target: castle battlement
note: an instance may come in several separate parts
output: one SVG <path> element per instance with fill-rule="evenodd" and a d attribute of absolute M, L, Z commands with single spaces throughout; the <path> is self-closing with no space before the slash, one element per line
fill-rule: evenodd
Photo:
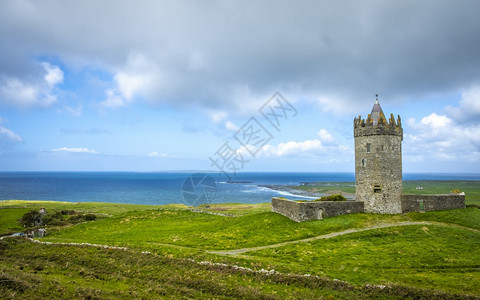
<path fill-rule="evenodd" d="M 370 113 L 366 119 L 362 119 L 361 115 L 357 118 L 354 119 L 354 137 L 360 136 L 379 135 L 396 135 L 401 136 L 403 141 L 403 129 L 401 125 L 401 119 L 399 114 L 396 121 L 392 113 L 390 117 L 387 121 L 382 111 L 377 118 L 372 118 Z"/>

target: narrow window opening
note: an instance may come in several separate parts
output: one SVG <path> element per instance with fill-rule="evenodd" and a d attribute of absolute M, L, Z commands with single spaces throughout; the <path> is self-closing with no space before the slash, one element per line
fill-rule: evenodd
<path fill-rule="evenodd" d="M 381 151 L 384 151 L 384 145 L 381 145 Z"/>
<path fill-rule="evenodd" d="M 367 145 L 367 153 L 370 153 L 371 151 L 371 143 L 367 143 L 366 147 Z"/>
<path fill-rule="evenodd" d="M 366 160 L 364 159 L 362 159 L 362 166 L 366 166 Z"/>
<path fill-rule="evenodd" d="M 382 190 L 380 185 L 374 185 L 374 193 L 381 193 Z"/>

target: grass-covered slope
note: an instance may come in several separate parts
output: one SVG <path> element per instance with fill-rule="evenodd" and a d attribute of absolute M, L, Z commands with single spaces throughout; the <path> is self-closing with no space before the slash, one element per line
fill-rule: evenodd
<path fill-rule="evenodd" d="M 0 235 L 6 234 L 10 234 L 16 232 L 21 231 L 24 229 L 18 221 L 22 216 L 31 209 L 25 208 L 11 208 L 9 209 L 0 209 Z"/>
<path fill-rule="evenodd" d="M 201 208 L 204 212 L 193 211 L 181 206 L 149 207 L 107 204 L 83 204 L 18 202 L 0 202 L 0 230 L 4 233 L 19 229 L 16 219 L 31 208 L 72 209 L 102 215 L 98 220 L 64 227 L 48 227 L 49 235 L 38 241 L 58 243 L 88 243 L 127 247 L 129 250 L 105 249 L 100 247 L 33 243 L 20 239 L 5 239 L 0 242 L 0 294 L 39 298 L 51 291 L 57 297 L 141 297 L 152 298 L 165 297 L 226 298 L 233 297 L 256 298 L 315 298 L 331 296 L 338 298 L 434 298 L 480 296 L 480 209 L 471 206 L 464 210 L 393 215 L 355 214 L 315 221 L 296 223 L 280 215 L 269 212 L 269 205 L 219 204 Z M 327 238 L 307 241 L 301 240 L 352 229 L 364 230 Z M 280 272 L 270 275 L 232 268 L 233 264 L 254 270 L 273 269 Z M 229 250 L 253 248 L 239 255 L 228 255 Z M 290 241 L 295 242 L 266 249 L 254 248 Z M 195 263 L 190 260 L 218 263 L 212 266 Z M 369 287 L 368 284 L 389 286 L 387 288 Z M 424 222 L 416 225 L 408 225 L 404 222 Z M 386 228 L 368 229 L 383 224 Z"/>
<path fill-rule="evenodd" d="M 449 291 L 476 294 L 480 291 L 480 232 L 465 230 L 453 227 L 422 225 L 415 225 L 371 230 L 324 240 L 301 244 L 294 244 L 272 249 L 264 249 L 246 254 L 264 259 L 281 271 L 286 270 L 297 273 L 302 272 L 344 280 L 356 284 L 365 284 L 370 283 L 387 285 L 392 284 L 397 284 Z"/>
<path fill-rule="evenodd" d="M 165 244 L 182 246 L 205 250 L 212 250 L 233 249 L 260 246 L 287 241 L 302 239 L 319 235 L 351 228 L 360 228 L 379 223 L 385 223 L 407 221 L 406 217 L 399 215 L 379 215 L 367 214 L 347 215 L 326 219 L 319 222 L 309 222 L 297 223 L 281 215 L 271 212 L 263 212 L 237 217 L 227 217 L 183 210 L 157 209 L 147 211 L 131 212 L 108 218 L 92 223 L 86 223 L 53 232 L 43 239 L 50 241 L 87 242 L 132 247 L 137 247 L 150 250 L 158 248 L 158 244 Z"/>
<path fill-rule="evenodd" d="M 242 270 L 226 265 L 210 265 L 189 260 L 125 250 L 112 250 L 95 247 L 76 247 L 60 245 L 42 245 L 18 239 L 0 240 L 0 298 L 9 299 L 158 299 L 373 299 L 466 299 L 466 296 L 399 286 L 384 287 L 366 286 L 356 286 L 345 282 L 323 278 Z"/>

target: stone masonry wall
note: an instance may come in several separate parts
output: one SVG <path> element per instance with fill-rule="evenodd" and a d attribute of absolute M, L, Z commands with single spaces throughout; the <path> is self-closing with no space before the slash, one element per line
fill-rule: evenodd
<path fill-rule="evenodd" d="M 355 151 L 356 189 L 356 200 L 365 202 L 365 212 L 376 213 L 385 213 L 390 214 L 401 213 L 402 171 L 401 136 L 385 135 L 355 136 Z"/>
<path fill-rule="evenodd" d="M 403 213 L 410 212 L 420 211 L 420 212 L 444 210 L 465 208 L 465 193 L 460 193 L 458 194 L 440 194 L 420 195 L 406 194 L 402 195 L 402 209 Z"/>
<path fill-rule="evenodd" d="M 356 201 L 364 202 L 365 208 L 365 212 L 370 213 L 396 214 L 402 212 L 401 200 L 402 188 L 402 147 L 403 132 L 400 119 L 396 123 L 392 115 L 389 122 L 385 120 L 374 126 L 370 116 L 364 121 L 360 116 L 354 120 L 355 156 Z"/>
<path fill-rule="evenodd" d="M 283 215 L 297 222 L 312 220 L 316 220 L 331 217 L 347 214 L 364 212 L 364 206 L 363 202 L 353 201 L 328 201 L 306 202 L 300 202 L 274 197 L 272 200 L 272 211 Z"/>

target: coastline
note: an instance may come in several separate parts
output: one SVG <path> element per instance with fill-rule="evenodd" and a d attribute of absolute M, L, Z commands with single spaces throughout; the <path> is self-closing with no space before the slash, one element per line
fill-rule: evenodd
<path fill-rule="evenodd" d="M 310 197 L 315 198 L 319 198 L 325 195 L 326 194 L 321 193 L 317 193 L 300 190 L 291 188 L 291 187 L 284 185 L 259 185 L 257 186 L 267 188 L 269 189 L 280 192 L 284 192 L 295 196 Z"/>
<path fill-rule="evenodd" d="M 92 173 L 79 172 L 61 173 L 44 172 L 30 173 L 10 173 L 0 172 L 1 191 L 0 200 L 19 199 L 41 201 L 121 203 L 149 205 L 187 204 L 183 194 L 183 185 L 188 174 L 181 173 L 134 173 L 130 172 Z M 342 194 L 348 199 L 354 199 L 355 188 L 352 174 L 328 173 L 262 172 L 264 173 L 240 173 L 230 182 L 224 182 L 225 178 L 217 174 L 209 174 L 216 181 L 215 197 L 210 200 L 215 203 L 243 203 L 248 204 L 270 202 L 272 197 L 301 198 L 305 200 L 313 199 L 332 194 Z M 467 203 L 480 205 L 480 174 L 408 174 L 404 176 L 403 189 L 404 194 L 436 194 L 449 193 L 453 188 L 465 192 Z M 202 193 L 201 186 L 197 193 Z"/>
<path fill-rule="evenodd" d="M 278 192 L 282 192 L 295 197 L 295 196 L 311 198 L 319 198 L 330 195 L 335 194 L 340 194 L 344 196 L 348 200 L 354 200 L 356 194 L 343 191 L 338 189 L 325 191 L 326 192 L 316 192 L 295 188 L 294 186 L 282 185 L 259 185 L 257 186 L 270 189 Z M 298 186 L 314 186 L 319 182 L 306 182 Z"/>
<path fill-rule="evenodd" d="M 257 186 L 262 187 L 270 189 L 275 191 L 282 192 L 290 194 L 294 196 L 308 197 L 315 198 L 319 198 L 323 196 L 327 195 L 327 193 L 319 193 L 301 190 L 290 187 L 292 186 L 280 185 L 259 185 Z"/>

